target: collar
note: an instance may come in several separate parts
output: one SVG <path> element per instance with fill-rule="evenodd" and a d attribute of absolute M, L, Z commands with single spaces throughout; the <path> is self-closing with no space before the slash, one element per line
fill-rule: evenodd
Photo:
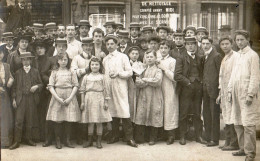
<path fill-rule="evenodd" d="M 187 51 L 188 55 L 192 57 L 193 59 L 195 56 L 195 52 L 191 52 Z"/>
<path fill-rule="evenodd" d="M 109 54 L 109 55 L 114 56 L 117 54 L 117 50 L 114 51 L 110 53 Z"/>
<path fill-rule="evenodd" d="M 19 48 L 18 50 L 20 54 L 23 54 L 24 52 L 20 50 L 22 49 Z"/>
<path fill-rule="evenodd" d="M 163 57 L 162 56 L 162 60 L 166 60 L 165 59 L 169 58 L 169 53 L 167 56 Z"/>
<path fill-rule="evenodd" d="M 89 55 L 85 52 L 83 50 L 82 55 L 84 58 L 84 59 L 88 59 Z"/>
<path fill-rule="evenodd" d="M 68 45 L 69 44 L 75 42 L 76 39 L 74 37 L 71 41 L 68 39 L 67 40 Z"/>
<path fill-rule="evenodd" d="M 131 40 L 137 40 L 138 39 L 138 35 L 137 37 L 132 37 L 131 35 Z"/>
<path fill-rule="evenodd" d="M 6 44 L 6 49 L 11 50 L 13 49 L 13 45 L 10 47 L 9 48 Z"/>
<path fill-rule="evenodd" d="M 239 50 L 239 52 L 245 54 L 243 53 L 247 53 L 251 48 L 248 46 L 247 46 L 244 48 Z"/>
<path fill-rule="evenodd" d="M 224 58 L 223 57 L 224 61 L 225 61 L 233 55 L 233 50 L 232 50 L 227 54 L 226 54 Z"/>
<path fill-rule="evenodd" d="M 24 69 L 26 73 L 30 73 L 29 72 L 31 68 L 30 64 L 28 67 L 24 66 L 23 65 L 23 69 Z"/>
<path fill-rule="evenodd" d="M 126 48 L 127 46 L 127 44 L 123 45 L 120 44 L 121 49 L 122 48 Z"/>
<path fill-rule="evenodd" d="M 212 46 L 208 51 L 205 52 L 205 55 L 208 56 L 211 52 L 213 50 Z"/>
<path fill-rule="evenodd" d="M 201 46 L 201 42 L 198 41 L 198 46 L 200 47 Z"/>

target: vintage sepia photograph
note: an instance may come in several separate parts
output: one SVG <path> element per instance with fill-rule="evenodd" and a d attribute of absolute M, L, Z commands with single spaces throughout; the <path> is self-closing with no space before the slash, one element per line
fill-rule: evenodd
<path fill-rule="evenodd" d="M 1 146 L 0 161 L 260 161 L 260 0 L 62 0 L 0 0 L 0 142 Z"/>

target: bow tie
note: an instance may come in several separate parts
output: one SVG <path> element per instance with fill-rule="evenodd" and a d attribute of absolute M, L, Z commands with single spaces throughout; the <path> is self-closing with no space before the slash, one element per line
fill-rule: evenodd
<path fill-rule="evenodd" d="M 127 46 L 123 45 L 119 47 L 121 48 L 122 49 L 123 49 Z"/>
<path fill-rule="evenodd" d="M 191 53 L 191 56 L 195 56 L 195 53 Z"/>

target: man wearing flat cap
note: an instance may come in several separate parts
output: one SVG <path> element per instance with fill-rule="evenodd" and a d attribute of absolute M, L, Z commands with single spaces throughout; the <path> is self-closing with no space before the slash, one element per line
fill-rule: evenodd
<path fill-rule="evenodd" d="M 130 38 L 129 45 L 132 46 L 136 46 L 140 45 L 140 43 L 138 39 L 139 37 L 140 29 L 141 27 L 139 23 L 135 22 L 131 22 L 130 25 Z"/>
<path fill-rule="evenodd" d="M 82 41 L 83 38 L 89 37 L 89 33 L 90 27 L 92 27 L 89 22 L 88 20 L 80 20 L 79 27 L 79 35 L 75 38 L 79 41 Z"/>
<path fill-rule="evenodd" d="M 116 35 L 116 31 L 115 33 L 116 29 L 116 25 L 115 21 L 107 21 L 103 26 L 105 27 L 106 35 L 111 34 Z"/>
<path fill-rule="evenodd" d="M 203 68 L 202 57 L 197 54 L 196 50 L 196 46 L 197 42 L 195 37 L 185 37 L 185 45 L 186 51 L 181 54 L 177 58 L 175 70 L 174 77 L 178 84 L 177 90 L 180 92 L 179 97 L 179 118 L 180 140 L 179 144 L 184 145 L 186 144 L 186 134 L 188 130 L 187 124 L 188 120 L 188 115 L 192 114 L 193 123 L 195 130 L 196 141 L 203 144 L 207 143 L 202 139 L 202 123 L 201 116 L 202 94 L 202 82 Z"/>
<path fill-rule="evenodd" d="M 242 30 L 236 30 L 234 38 L 237 45 L 240 50 L 238 51 L 239 55 L 234 60 L 235 64 L 234 64 L 230 80 L 228 86 L 228 101 L 232 102 L 232 106 L 231 119 L 234 124 L 238 139 L 240 151 L 232 153 L 235 156 L 246 156 L 246 161 L 253 161 L 256 155 L 256 124 L 259 123 L 259 112 L 260 98 L 259 100 L 260 93 L 259 89 L 260 85 L 259 55 L 249 47 L 249 35 L 248 31 Z"/>
<path fill-rule="evenodd" d="M 179 30 L 177 30 L 174 34 L 175 43 L 176 47 L 171 50 L 169 55 L 173 57 L 174 59 L 178 59 L 177 58 L 181 53 L 186 51 L 185 45 L 185 41 L 184 39 L 185 35 L 184 34 L 181 30 L 180 28 Z"/>
<path fill-rule="evenodd" d="M 122 119 L 124 134 L 125 132 L 125 139 L 127 140 L 127 144 L 133 147 L 138 147 L 133 138 L 133 129 L 132 124 L 130 118 L 130 110 L 128 98 L 128 86 L 127 82 L 129 78 L 133 75 L 133 72 L 127 55 L 120 52 L 116 50 L 118 41 L 114 35 L 106 35 L 105 40 L 106 46 L 109 53 L 103 60 L 103 64 L 105 72 L 105 84 L 109 87 L 110 91 L 111 98 L 108 102 L 108 105 L 110 113 L 113 118 L 112 125 L 112 137 L 108 140 L 107 144 L 112 144 L 119 141 L 119 127 L 120 119 Z"/>
<path fill-rule="evenodd" d="M 130 47 L 129 42 L 129 32 L 126 30 L 119 30 L 118 35 L 119 44 L 118 47 L 118 51 L 122 53 L 127 54 Z"/>

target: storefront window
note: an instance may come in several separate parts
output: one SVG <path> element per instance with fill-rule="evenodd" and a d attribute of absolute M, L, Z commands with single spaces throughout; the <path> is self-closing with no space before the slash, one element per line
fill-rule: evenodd
<path fill-rule="evenodd" d="M 162 23 L 166 23 L 169 26 L 174 30 L 176 30 L 179 22 L 179 15 L 177 11 L 177 4 L 176 2 L 168 1 L 142 1 L 140 7 L 140 15 L 132 15 L 137 17 L 139 16 L 141 26 L 150 25 L 155 27 Z"/>
<path fill-rule="evenodd" d="M 90 23 L 92 26 L 92 30 L 98 27 L 104 30 L 106 29 L 103 26 L 107 21 L 112 20 L 116 22 L 117 23 L 121 23 L 125 25 L 125 10 L 123 5 L 116 5 L 110 6 L 108 5 L 104 6 L 100 6 L 93 5 L 89 6 L 89 19 Z M 90 31 L 91 34 L 92 31 Z"/>
<path fill-rule="evenodd" d="M 237 29 L 238 29 L 238 9 L 236 6 L 236 4 L 214 4 L 210 3 L 212 4 L 202 4 L 201 14 L 202 16 L 202 26 L 203 26 L 209 29 L 211 37 L 213 37 L 213 39 L 218 39 L 218 30 L 221 26 L 222 25 L 230 25 L 232 29 L 232 32 Z"/>

